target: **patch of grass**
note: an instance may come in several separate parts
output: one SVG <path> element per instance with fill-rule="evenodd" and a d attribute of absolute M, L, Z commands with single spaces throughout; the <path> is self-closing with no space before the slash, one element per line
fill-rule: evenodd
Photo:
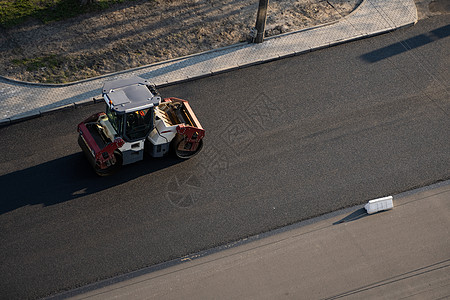
<path fill-rule="evenodd" d="M 135 0 L 95 0 L 93 3 L 85 5 L 81 5 L 79 0 L 0 0 L 0 24 L 6 28 L 21 24 L 28 18 L 34 18 L 39 20 L 44 23 L 66 19 L 88 12 L 96 11 L 100 11 L 108 8 L 112 5 L 117 3 L 130 2 Z"/>
<path fill-rule="evenodd" d="M 22 59 L 16 59 L 12 60 L 12 63 L 16 65 L 25 67 L 27 71 L 36 71 L 43 68 L 52 70 L 53 69 L 60 68 L 63 62 L 62 58 L 55 55 L 50 55 L 48 56 L 40 57 L 29 59 L 26 58 Z"/>

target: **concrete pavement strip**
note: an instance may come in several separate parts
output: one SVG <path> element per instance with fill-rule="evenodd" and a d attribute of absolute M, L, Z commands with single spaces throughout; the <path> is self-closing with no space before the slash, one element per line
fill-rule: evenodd
<path fill-rule="evenodd" d="M 335 45 L 350 41 L 388 32 L 398 28 L 415 24 L 418 20 L 416 7 L 413 0 L 363 0 L 359 7 L 349 15 L 335 22 L 268 38 L 262 44 L 254 44 L 242 43 L 214 50 L 136 68 L 72 83 L 56 85 L 42 84 L 34 84 L 16 81 L 0 77 L 0 125 L 4 126 L 20 121 L 36 117 L 53 110 L 83 103 L 93 103 L 93 98 L 101 93 L 103 81 L 133 76 L 140 76 L 152 82 L 159 87 L 212 75 L 254 65 Z"/>
<path fill-rule="evenodd" d="M 131 273 L 55 296 L 49 299 L 260 299 L 277 299 L 281 298 L 304 299 L 372 299 L 376 298 L 397 299 L 408 297 L 415 299 L 438 299 L 450 297 L 450 180 L 394 196 L 394 209 L 369 215 L 359 206 L 333 213 L 209 251 L 198 253 L 167 263 Z"/>

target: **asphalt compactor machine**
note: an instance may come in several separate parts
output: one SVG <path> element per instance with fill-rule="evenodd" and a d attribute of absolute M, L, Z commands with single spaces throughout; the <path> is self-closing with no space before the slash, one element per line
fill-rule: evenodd
<path fill-rule="evenodd" d="M 106 112 L 97 113 L 86 119 L 78 125 L 78 143 L 98 175 L 105 176 L 117 172 L 122 166 L 142 160 L 145 152 L 154 157 L 161 157 L 171 152 L 181 159 L 187 159 L 195 155 L 202 149 L 205 132 L 191 108 L 188 101 L 172 97 L 163 99 L 159 95 L 154 86 L 147 81 L 139 77 L 116 80 L 105 82 L 103 88 L 102 95 L 106 105 Z"/>

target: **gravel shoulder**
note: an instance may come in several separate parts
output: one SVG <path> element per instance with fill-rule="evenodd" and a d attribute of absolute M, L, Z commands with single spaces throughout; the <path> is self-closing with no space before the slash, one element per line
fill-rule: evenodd
<path fill-rule="evenodd" d="M 70 82 L 119 71 L 226 46 L 249 40 L 251 30 L 255 24 L 258 1 L 232 0 L 194 0 L 190 1 L 174 0 L 139 0 L 131 2 L 122 3 L 100 13 L 88 14 L 62 21 L 43 24 L 31 19 L 26 23 L 10 29 L 0 28 L 0 50 L 2 54 L 0 58 L 0 75 L 13 79 L 31 82 L 54 83 Z M 270 2 L 269 6 L 266 29 L 266 36 L 272 36 L 334 21 L 347 15 L 359 5 L 362 0 L 332 0 L 326 1 L 280 0 Z"/>

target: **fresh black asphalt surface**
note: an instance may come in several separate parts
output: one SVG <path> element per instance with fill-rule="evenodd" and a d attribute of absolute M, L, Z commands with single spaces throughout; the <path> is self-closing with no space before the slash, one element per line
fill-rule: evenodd
<path fill-rule="evenodd" d="M 103 104 L 65 110 L 0 129 L 0 135 L 3 146 L 0 151 L 0 186 L 2 193 L 0 206 L 0 294 L 2 299 L 38 298 L 190 254 L 342 208 L 363 203 L 370 199 L 407 190 L 449 178 L 450 154 L 450 61 L 449 14 L 421 21 L 415 26 L 380 36 L 161 89 L 162 95 L 188 99 L 206 131 L 205 146 L 202 153 L 188 161 L 179 161 L 173 158 L 149 159 L 123 168 L 120 173 L 110 177 L 100 178 L 95 175 L 78 147 L 76 125 L 90 114 L 103 110 Z"/>

